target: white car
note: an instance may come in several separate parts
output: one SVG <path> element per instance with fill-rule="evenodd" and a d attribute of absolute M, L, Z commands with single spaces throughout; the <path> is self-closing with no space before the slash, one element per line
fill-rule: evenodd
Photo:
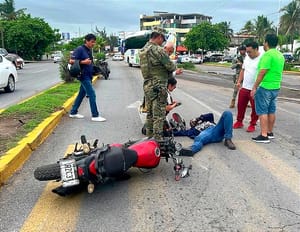
<path fill-rule="evenodd" d="M 63 57 L 61 56 L 63 55 L 54 55 L 53 59 L 54 63 L 61 62 Z"/>
<path fill-rule="evenodd" d="M 18 79 L 17 71 L 16 68 L 13 63 L 1 55 L 0 56 L 0 89 L 4 88 L 4 91 L 7 92 L 11 92 L 15 91 L 16 85 L 16 83 Z"/>
<path fill-rule="evenodd" d="M 203 63 L 203 59 L 199 56 L 190 56 L 190 61 L 195 64 L 199 64 Z"/>
<path fill-rule="evenodd" d="M 123 55 L 119 54 L 115 54 L 112 58 L 113 61 L 123 61 L 124 59 Z"/>

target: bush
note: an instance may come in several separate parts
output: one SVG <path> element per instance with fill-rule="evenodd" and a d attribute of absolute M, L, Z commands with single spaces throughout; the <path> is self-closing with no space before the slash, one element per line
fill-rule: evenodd
<path fill-rule="evenodd" d="M 68 83 L 70 82 L 74 82 L 75 78 L 71 76 L 70 75 L 69 71 L 67 65 L 68 67 L 68 63 L 70 58 L 70 52 L 68 51 L 63 54 L 62 60 L 59 66 L 60 76 L 61 79 Z"/>
<path fill-rule="evenodd" d="M 291 71 L 294 65 L 290 63 L 285 62 L 284 66 L 284 70 L 287 71 Z"/>
<path fill-rule="evenodd" d="M 189 70 L 195 70 L 196 69 L 194 64 L 190 62 L 185 62 L 187 63 L 178 64 L 177 67 L 180 68 L 186 69 Z"/>

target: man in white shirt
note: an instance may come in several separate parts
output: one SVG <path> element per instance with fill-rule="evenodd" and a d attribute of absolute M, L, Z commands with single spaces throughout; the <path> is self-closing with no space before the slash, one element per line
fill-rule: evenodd
<path fill-rule="evenodd" d="M 250 95 L 252 89 L 256 78 L 258 64 L 261 57 L 261 55 L 258 49 L 258 43 L 253 41 L 246 45 L 246 50 L 247 56 L 245 57 L 241 72 L 240 73 L 239 78 L 237 82 L 237 87 L 240 88 L 238 96 L 237 113 L 237 121 L 233 125 L 233 129 L 243 128 L 243 121 L 249 100 L 252 109 L 251 114 L 251 119 L 250 124 L 247 129 L 247 132 L 251 132 L 255 131 L 255 126 L 258 119 L 258 115 L 256 114 L 255 109 L 254 99 Z M 242 82 L 242 88 L 240 87 Z"/>

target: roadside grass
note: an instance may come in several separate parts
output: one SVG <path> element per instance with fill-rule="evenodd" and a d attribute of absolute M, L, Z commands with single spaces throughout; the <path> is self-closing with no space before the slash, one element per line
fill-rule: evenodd
<path fill-rule="evenodd" d="M 44 120 L 48 117 L 53 113 L 61 109 L 62 105 L 72 96 L 78 91 L 80 83 L 77 81 L 69 83 L 64 83 L 47 90 L 42 93 L 19 104 L 11 106 L 3 111 L 0 115 L 0 156 L 16 145 L 24 136 L 30 132 L 36 127 Z"/>

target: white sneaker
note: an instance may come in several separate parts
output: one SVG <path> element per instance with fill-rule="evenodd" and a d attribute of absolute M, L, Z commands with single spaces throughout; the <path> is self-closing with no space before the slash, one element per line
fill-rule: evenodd
<path fill-rule="evenodd" d="M 102 122 L 106 121 L 106 119 L 100 116 L 96 117 L 92 117 L 91 120 L 94 121 Z"/>
<path fill-rule="evenodd" d="M 84 118 L 84 116 L 80 114 L 69 114 L 70 119 L 71 118 L 75 118 L 80 119 Z"/>

